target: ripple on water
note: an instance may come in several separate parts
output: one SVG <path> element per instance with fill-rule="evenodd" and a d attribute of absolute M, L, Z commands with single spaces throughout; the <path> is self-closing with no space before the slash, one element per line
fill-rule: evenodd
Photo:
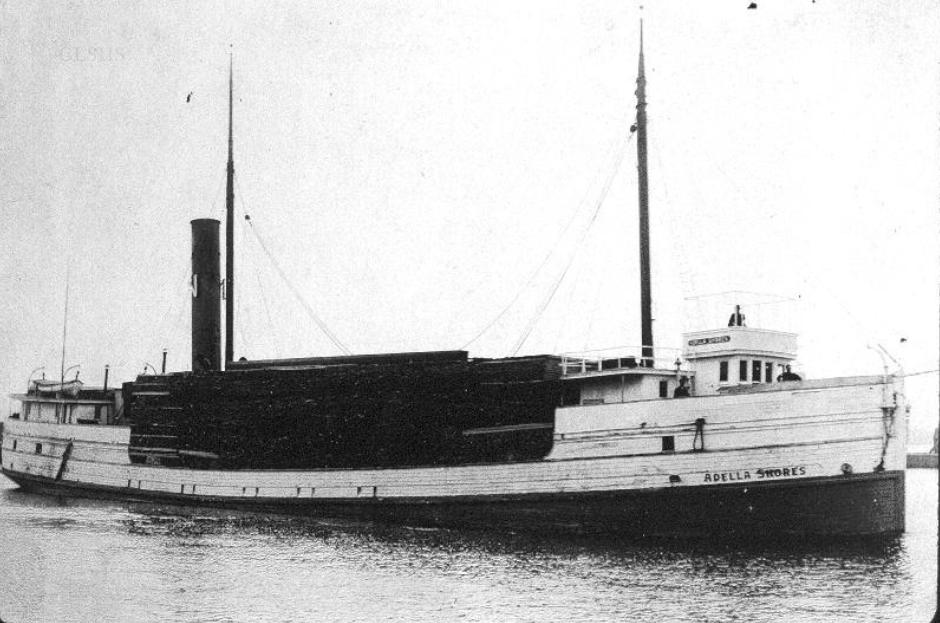
<path fill-rule="evenodd" d="M 350 621 L 459 621 L 610 620 L 653 621 L 925 621 L 933 609 L 934 559 L 936 548 L 936 472 L 914 470 L 908 477 L 909 532 L 899 539 L 873 542 L 784 543 L 626 543 L 611 539 L 566 538 L 397 527 L 164 506 L 66 500 L 26 494 L 6 485 L 0 489 L 0 615 L 6 621 L 85 620 L 108 621 L 284 621 L 307 620 Z"/>

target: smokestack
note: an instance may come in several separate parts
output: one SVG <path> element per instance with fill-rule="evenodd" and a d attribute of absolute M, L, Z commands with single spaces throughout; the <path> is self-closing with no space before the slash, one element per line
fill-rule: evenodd
<path fill-rule="evenodd" d="M 191 221 L 192 233 L 192 370 L 221 370 L 221 330 L 219 221 L 214 219 L 196 219 Z"/>

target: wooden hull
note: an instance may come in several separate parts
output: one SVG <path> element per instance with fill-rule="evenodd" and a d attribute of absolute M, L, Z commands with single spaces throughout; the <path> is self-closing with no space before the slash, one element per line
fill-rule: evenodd
<path fill-rule="evenodd" d="M 529 494 L 473 497 L 433 497 L 402 500 L 377 499 L 231 498 L 213 496 L 178 494 L 65 482 L 3 470 L 4 474 L 26 490 L 44 494 L 216 507 L 239 510 L 285 513 L 324 518 L 344 517 L 371 521 L 435 527 L 619 535 L 626 537 L 676 537 L 741 536 L 748 538 L 771 539 L 807 535 L 894 535 L 904 531 L 904 472 L 893 472 L 747 484 L 727 484 L 708 487 L 691 487 L 556 494 Z"/>

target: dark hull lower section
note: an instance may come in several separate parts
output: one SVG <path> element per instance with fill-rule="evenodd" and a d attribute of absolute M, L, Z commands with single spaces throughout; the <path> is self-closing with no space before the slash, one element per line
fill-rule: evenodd
<path fill-rule="evenodd" d="M 345 518 L 406 525 L 474 529 L 620 535 L 627 537 L 692 537 L 730 536 L 767 539 L 786 538 L 805 535 L 892 535 L 904 532 L 904 471 L 743 485 L 725 484 L 706 487 L 679 487 L 665 489 L 463 498 L 391 499 L 304 499 L 222 498 L 141 491 L 61 481 L 3 470 L 4 474 L 26 490 L 46 494 L 143 502 L 219 507 L 235 510 L 297 514 L 321 518 Z"/>

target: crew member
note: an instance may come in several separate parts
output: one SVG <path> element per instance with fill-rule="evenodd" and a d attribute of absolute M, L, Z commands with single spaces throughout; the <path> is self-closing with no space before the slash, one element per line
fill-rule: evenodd
<path fill-rule="evenodd" d="M 680 384 L 675 388 L 674 393 L 674 398 L 690 397 L 690 390 L 687 384 L 688 378 L 683 376 L 680 380 Z"/>
<path fill-rule="evenodd" d="M 777 377 L 778 382 L 793 381 L 798 381 L 802 380 L 801 376 L 791 371 L 791 365 L 785 365 L 785 371 Z"/>
<path fill-rule="evenodd" d="M 729 317 L 728 325 L 729 327 L 736 326 L 742 327 L 745 326 L 745 315 L 741 311 L 740 305 L 736 305 L 734 313 Z"/>

